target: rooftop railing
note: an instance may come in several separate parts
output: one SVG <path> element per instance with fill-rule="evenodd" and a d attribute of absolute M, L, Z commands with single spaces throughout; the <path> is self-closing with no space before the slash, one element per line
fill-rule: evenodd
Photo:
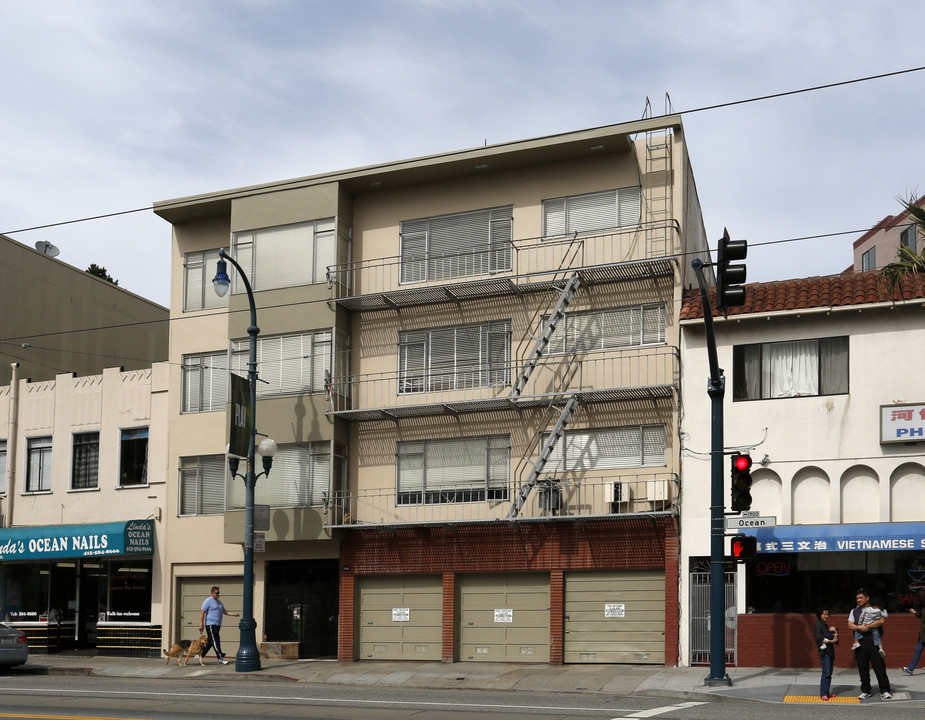
<path fill-rule="evenodd" d="M 572 271 L 592 270 L 590 281 L 634 280 L 674 272 L 670 259 L 680 249 L 680 229 L 676 221 L 671 220 L 618 229 L 604 233 L 549 239 L 536 238 L 494 242 L 468 247 L 456 253 L 387 257 L 328 266 L 327 276 L 332 300 L 358 310 L 382 309 L 451 300 L 469 299 L 507 293 L 544 289 Z M 609 268 L 610 272 L 602 273 L 600 268 Z"/>
<path fill-rule="evenodd" d="M 423 490 L 403 493 L 384 489 L 359 490 L 335 494 L 325 507 L 325 526 L 331 528 L 351 528 L 417 525 L 440 525 L 464 523 L 549 521 L 638 514 L 676 514 L 679 494 L 679 478 L 672 473 L 650 473 L 564 477 L 551 477 L 538 484 L 515 519 L 505 519 L 518 488 L 477 488 L 446 490 Z"/>

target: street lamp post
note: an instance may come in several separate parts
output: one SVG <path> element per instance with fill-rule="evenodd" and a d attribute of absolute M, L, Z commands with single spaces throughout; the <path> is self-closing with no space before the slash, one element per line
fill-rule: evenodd
<path fill-rule="evenodd" d="M 232 477 L 242 477 L 245 485 L 244 579 L 243 584 L 243 606 L 239 624 L 240 639 L 235 668 L 237 672 L 253 672 L 261 669 L 260 656 L 256 641 L 256 622 L 254 618 L 254 507 L 256 479 L 262 475 L 268 475 L 277 446 L 273 440 L 266 437 L 260 442 L 259 451 L 262 456 L 264 472 L 256 475 L 254 469 L 257 449 L 256 436 L 256 395 L 257 371 L 256 351 L 259 328 L 256 323 L 256 308 L 251 286 L 241 266 L 221 248 L 213 284 L 216 294 L 222 297 L 227 294 L 230 284 L 226 260 L 236 268 L 246 290 L 250 311 L 250 325 L 247 331 L 250 337 L 248 376 L 251 423 L 248 444 L 246 473 L 238 476 L 239 458 L 228 456 L 229 467 Z"/>

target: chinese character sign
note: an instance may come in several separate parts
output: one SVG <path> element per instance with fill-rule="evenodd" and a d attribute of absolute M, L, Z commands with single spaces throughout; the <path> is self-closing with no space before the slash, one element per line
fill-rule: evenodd
<path fill-rule="evenodd" d="M 902 405 L 886 405 L 880 406 L 880 443 L 896 443 L 925 442 L 925 404 L 907 404 Z"/>

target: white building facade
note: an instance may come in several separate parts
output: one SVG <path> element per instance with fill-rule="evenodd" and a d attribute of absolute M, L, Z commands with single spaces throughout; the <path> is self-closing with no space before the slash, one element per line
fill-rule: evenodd
<path fill-rule="evenodd" d="M 848 613 L 857 587 L 867 587 L 892 612 L 906 612 L 925 583 L 925 389 L 916 361 L 925 345 L 922 285 L 909 281 L 895 297 L 888 297 L 875 272 L 750 285 L 746 305 L 715 318 L 719 367 L 725 369 L 723 495 L 727 513 L 730 506 L 730 453 L 749 453 L 753 461 L 752 513 L 774 520 L 768 526 L 740 530 L 757 538 L 758 558 L 744 564 L 727 563 L 727 661 L 741 665 L 802 666 L 815 660 L 792 634 L 811 628 L 818 608 Z M 680 599 L 680 664 L 708 663 L 708 596 L 710 541 L 710 488 L 711 406 L 705 389 L 709 371 L 700 297 L 688 296 L 682 309 L 682 489 Z M 768 647 L 776 648 L 769 663 Z"/>

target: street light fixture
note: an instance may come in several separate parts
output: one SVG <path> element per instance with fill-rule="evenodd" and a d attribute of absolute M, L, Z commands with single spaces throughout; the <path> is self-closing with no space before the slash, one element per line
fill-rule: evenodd
<path fill-rule="evenodd" d="M 229 455 L 228 462 L 232 477 L 242 477 L 245 484 L 244 582 L 243 587 L 243 606 L 239 624 L 240 639 L 235 668 L 236 672 L 253 672 L 261 669 L 260 656 L 256 641 L 256 622 L 253 616 L 254 594 L 254 502 L 256 479 L 262 475 L 268 475 L 272 465 L 272 459 L 277 450 L 277 444 L 271 439 L 266 437 L 256 446 L 256 394 L 257 372 L 256 350 L 259 328 L 256 323 L 256 308 L 251 286 L 241 266 L 232 258 L 226 255 L 224 249 L 220 249 L 216 275 L 213 280 L 213 286 L 217 295 L 224 298 L 231 284 L 227 271 L 227 261 L 235 267 L 245 288 L 250 308 L 250 325 L 247 331 L 250 337 L 248 379 L 251 423 L 246 460 L 246 471 L 243 476 L 238 474 L 239 458 Z M 264 472 L 258 475 L 254 471 L 257 450 L 262 456 Z"/>

